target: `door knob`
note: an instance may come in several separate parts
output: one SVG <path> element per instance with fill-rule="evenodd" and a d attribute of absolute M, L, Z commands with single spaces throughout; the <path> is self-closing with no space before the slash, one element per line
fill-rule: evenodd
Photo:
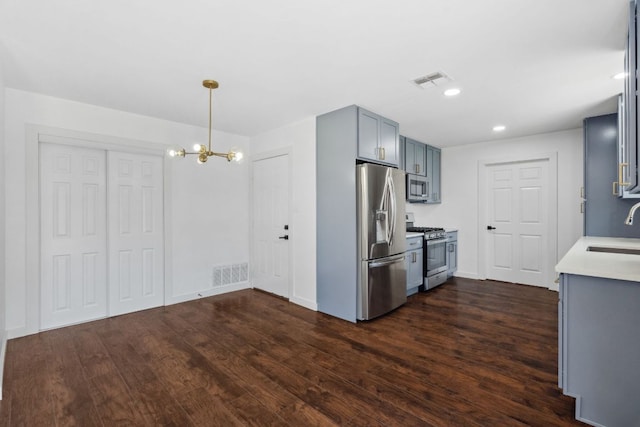
<path fill-rule="evenodd" d="M 495 230 L 496 228 L 497 227 L 487 226 L 487 230 Z"/>
<path fill-rule="evenodd" d="M 287 235 L 283 235 L 285 236 L 279 236 L 279 239 L 288 240 L 289 240 L 289 236 Z"/>

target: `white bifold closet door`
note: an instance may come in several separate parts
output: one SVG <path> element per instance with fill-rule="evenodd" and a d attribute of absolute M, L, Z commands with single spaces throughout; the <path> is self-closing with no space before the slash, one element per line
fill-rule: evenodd
<path fill-rule="evenodd" d="M 40 143 L 41 286 L 41 329 L 48 329 L 158 306 L 163 303 L 163 221 L 162 158 L 158 156 L 124 153 L 56 144 Z"/>

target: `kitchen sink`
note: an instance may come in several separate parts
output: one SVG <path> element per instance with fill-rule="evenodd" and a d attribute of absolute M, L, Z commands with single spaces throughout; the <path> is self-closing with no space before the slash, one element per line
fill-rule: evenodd
<path fill-rule="evenodd" d="M 610 247 L 588 246 L 586 250 L 588 251 L 595 252 L 613 253 L 618 254 L 627 254 L 640 255 L 640 249 Z"/>

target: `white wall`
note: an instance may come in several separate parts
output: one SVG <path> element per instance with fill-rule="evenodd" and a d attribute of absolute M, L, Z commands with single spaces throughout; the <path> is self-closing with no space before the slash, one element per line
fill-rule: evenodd
<path fill-rule="evenodd" d="M 478 224 L 478 161 L 483 160 L 518 156 L 527 157 L 556 152 L 558 161 L 558 258 L 562 257 L 582 234 L 582 216 L 579 212 L 579 190 L 582 185 L 583 154 L 581 129 L 538 135 L 529 137 L 445 148 L 442 153 L 442 191 L 443 203 L 438 205 L 409 204 L 407 209 L 416 213 L 416 220 L 419 224 L 459 228 L 459 256 L 458 275 L 477 279 L 479 273 L 478 254 L 479 229 Z M 292 240 L 294 294 L 291 300 L 302 299 L 305 306 L 316 309 L 316 271 L 315 256 L 316 207 L 315 192 L 315 117 L 311 117 L 300 122 L 262 134 L 251 139 L 251 150 L 255 155 L 283 148 L 291 148 L 293 155 L 293 170 L 292 174 L 295 236 Z"/>
<path fill-rule="evenodd" d="M 316 296 L 316 180 L 315 117 L 310 117 L 302 121 L 251 138 L 251 150 L 253 155 L 270 152 L 275 150 L 289 148 L 292 158 L 292 171 L 291 175 L 292 193 L 292 201 L 291 248 L 293 271 L 291 301 L 317 311 Z"/>
<path fill-rule="evenodd" d="M 4 130 L 4 122 L 5 88 L 4 84 L 2 58 L 0 56 L 0 400 L 2 397 L 2 386 L 4 359 L 6 339 L 5 292 L 5 257 L 6 249 L 5 244 L 6 240 L 5 235 L 5 184 L 7 181 L 5 177 Z"/>
<path fill-rule="evenodd" d="M 556 152 L 558 161 L 558 240 L 557 255 L 560 259 L 582 234 L 582 224 L 583 218 L 579 211 L 579 192 L 583 179 L 583 134 L 581 129 L 576 129 L 521 138 L 446 148 L 442 149 L 442 203 L 438 205 L 429 205 L 407 204 L 407 210 L 415 212 L 416 224 L 427 226 L 439 226 L 459 229 L 458 238 L 458 276 L 477 278 L 482 268 L 478 265 L 479 241 L 479 233 L 486 232 L 478 227 L 479 204 L 478 189 L 479 160 L 499 159 L 507 157 L 517 157 L 526 158 Z"/>
<path fill-rule="evenodd" d="M 28 316 L 27 287 L 35 284 L 25 282 L 27 258 L 26 249 L 26 179 L 27 161 L 25 154 L 26 138 L 25 125 L 37 125 L 147 142 L 154 144 L 191 147 L 196 142 L 206 142 L 207 129 L 104 108 L 7 88 L 5 94 L 5 156 L 12 161 L 6 163 L 6 241 L 9 249 L 6 254 L 6 326 L 11 337 L 37 332 L 38 323 Z M 212 288 L 212 269 L 214 265 L 225 265 L 249 261 L 249 238 L 246 225 L 249 220 L 249 168 L 247 164 L 239 165 L 230 164 L 222 159 L 211 159 L 206 165 L 197 165 L 193 157 L 166 162 L 170 178 L 168 196 L 171 201 L 169 214 L 171 234 L 167 238 L 171 245 L 173 261 L 170 265 L 173 271 L 167 279 L 171 288 L 165 302 L 168 304 L 231 290 L 236 288 Z M 224 151 L 233 146 L 238 146 L 249 154 L 249 139 L 244 137 L 213 131 L 213 146 L 218 151 Z"/>

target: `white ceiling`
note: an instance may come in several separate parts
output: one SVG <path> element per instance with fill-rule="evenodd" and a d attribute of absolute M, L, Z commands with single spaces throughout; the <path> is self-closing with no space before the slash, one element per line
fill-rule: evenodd
<path fill-rule="evenodd" d="M 214 94 L 214 129 L 249 136 L 351 104 L 360 105 L 399 122 L 401 133 L 437 146 L 455 145 L 580 127 L 583 118 L 615 111 L 615 95 L 622 90 L 622 82 L 610 77 L 622 70 L 629 0 L 295 0 L 90 0 L 0 0 L 0 54 L 6 86 L 184 123 L 206 126 L 208 95 L 200 82 L 211 77 L 221 82 Z M 419 89 L 409 81 L 436 71 L 446 72 L 463 91 L 457 98 L 444 98 L 441 88 Z M 508 126 L 505 132 L 495 135 L 490 129 L 498 123 Z"/>

